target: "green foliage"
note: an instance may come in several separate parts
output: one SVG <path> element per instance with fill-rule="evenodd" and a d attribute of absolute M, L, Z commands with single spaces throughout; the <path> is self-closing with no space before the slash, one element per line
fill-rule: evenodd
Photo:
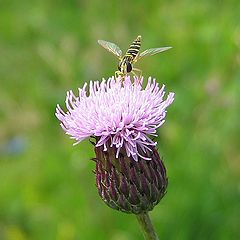
<path fill-rule="evenodd" d="M 56 104 L 64 105 L 66 91 L 70 89 L 77 90 L 84 82 L 113 75 L 116 68 L 117 60 L 97 45 L 97 39 L 103 39 L 115 42 L 125 50 L 133 39 L 140 34 L 143 39 L 143 50 L 152 47 L 170 46 L 174 48 L 161 54 L 141 60 L 137 65 L 142 69 L 144 76 L 154 76 L 170 90 L 176 92 L 175 102 L 169 109 L 166 123 L 159 131 L 159 152 L 163 157 L 168 170 L 169 182 L 168 193 L 151 214 L 154 223 L 161 239 L 240 239 L 239 223 L 240 207 L 240 137 L 239 116 L 240 94 L 240 6 L 239 1 L 124 1 L 120 2 L 86 1 L 1 1 L 0 16 L 0 192 L 0 240 L 51 240 L 108 239 L 115 240 L 142 239 L 135 217 L 114 211 L 105 206 L 98 196 L 93 173 L 94 163 L 88 160 L 95 155 L 88 140 L 72 148 L 72 143 L 59 127 L 59 123 L 54 115 Z"/>

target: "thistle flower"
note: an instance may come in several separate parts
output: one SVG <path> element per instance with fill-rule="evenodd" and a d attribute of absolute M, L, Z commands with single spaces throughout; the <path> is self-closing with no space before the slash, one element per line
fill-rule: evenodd
<path fill-rule="evenodd" d="M 58 104 L 56 110 L 56 117 L 61 121 L 61 126 L 66 133 L 76 140 L 75 145 L 89 137 L 94 137 L 96 140 L 95 147 L 96 159 L 96 183 L 100 196 L 107 205 L 115 209 L 128 213 L 140 214 L 152 210 L 164 195 L 167 187 L 167 180 L 166 171 L 156 149 L 156 143 L 151 138 L 151 136 L 157 136 L 156 131 L 165 121 L 166 109 L 174 100 L 174 93 L 170 93 L 164 100 L 165 91 L 164 90 L 165 86 L 160 87 L 156 80 L 149 78 L 145 88 L 142 87 L 143 79 L 135 78 L 132 80 L 128 75 L 123 80 L 112 77 L 107 80 L 97 81 L 91 81 L 88 88 L 86 82 L 76 97 L 72 91 L 67 92 L 66 102 L 67 112 L 65 113 Z"/>

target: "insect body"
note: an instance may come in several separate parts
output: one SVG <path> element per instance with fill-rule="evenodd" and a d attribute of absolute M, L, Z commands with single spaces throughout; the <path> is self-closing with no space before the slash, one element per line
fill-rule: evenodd
<path fill-rule="evenodd" d="M 139 71 L 141 76 L 141 70 L 136 68 L 133 68 L 133 64 L 137 62 L 140 58 L 147 56 L 153 55 L 167 50 L 171 48 L 171 47 L 154 48 L 148 49 L 140 53 L 141 41 L 141 36 L 138 36 L 131 44 L 125 55 L 122 55 L 122 51 L 121 50 L 116 44 L 102 40 L 98 40 L 99 44 L 110 52 L 114 54 L 119 60 L 118 67 L 118 71 L 115 72 L 115 77 L 122 77 L 129 74 L 131 72 L 135 75 L 136 75 L 134 71 Z"/>

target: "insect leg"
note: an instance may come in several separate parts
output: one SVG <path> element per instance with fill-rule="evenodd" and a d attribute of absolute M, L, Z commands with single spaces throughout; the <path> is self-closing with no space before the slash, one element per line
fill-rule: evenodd
<path fill-rule="evenodd" d="M 141 81 L 141 75 L 140 77 L 133 71 L 130 72 L 133 74 L 134 78 L 133 82 L 132 80 L 133 84 L 134 84 L 138 83 L 136 84 L 139 85 Z M 141 71 L 141 70 L 140 69 L 140 71 Z M 136 81 L 137 82 L 135 82 L 135 81 Z"/>
<path fill-rule="evenodd" d="M 137 77 L 141 78 L 142 76 L 142 70 L 141 70 L 137 68 L 133 68 L 133 70 L 139 72 L 139 76 Z M 132 72 L 133 72 L 133 71 L 132 70 Z M 136 74 L 135 75 L 136 77 Z"/>
<path fill-rule="evenodd" d="M 133 71 L 130 72 L 136 77 L 138 77 L 136 73 Z"/>
<path fill-rule="evenodd" d="M 124 75 L 123 74 L 121 71 L 115 71 L 115 79 L 120 78 L 123 80 Z"/>

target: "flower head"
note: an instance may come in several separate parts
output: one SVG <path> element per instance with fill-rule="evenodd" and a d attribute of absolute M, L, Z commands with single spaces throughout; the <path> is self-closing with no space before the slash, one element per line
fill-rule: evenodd
<path fill-rule="evenodd" d="M 88 137 L 93 136 L 97 138 L 96 147 L 103 147 L 103 151 L 107 151 L 108 146 L 116 148 L 116 157 L 117 159 L 122 148 L 125 150 L 127 155 L 137 161 L 139 157 L 150 161 L 149 157 L 143 156 L 147 151 L 151 151 L 152 147 L 156 145 L 149 136 L 156 136 L 156 129 L 163 124 L 166 113 L 166 108 L 174 101 L 174 93 L 169 93 L 165 100 L 164 97 L 165 93 L 164 88 L 166 86 L 159 87 L 159 84 L 153 79 L 149 78 L 145 88 L 142 87 L 143 78 L 134 78 L 133 83 L 128 75 L 123 81 L 120 79 L 110 78 L 101 82 L 97 81 L 91 81 L 88 90 L 86 82 L 83 88 L 79 88 L 78 97 L 71 91 L 67 92 L 66 102 L 67 112 L 65 113 L 58 104 L 56 110 L 56 116 L 61 121 L 61 125 L 65 132 L 78 142 L 76 144 Z"/>
<path fill-rule="evenodd" d="M 72 91 L 67 92 L 66 102 L 67 112 L 65 113 L 58 104 L 56 111 L 56 115 L 66 133 L 79 142 L 88 137 L 93 136 L 96 138 L 95 150 L 96 156 L 96 168 L 95 172 L 96 176 L 96 184 L 100 196 L 107 205 L 114 209 L 129 213 L 139 214 L 152 210 L 165 194 L 168 182 L 165 167 L 155 147 L 156 143 L 151 140 L 150 136 L 156 136 L 156 129 L 163 124 L 166 113 L 166 108 L 174 101 L 174 93 L 169 93 L 165 99 L 164 85 L 160 88 L 158 83 L 153 79 L 149 78 L 145 88 L 142 87 L 143 78 L 134 78 L 133 83 L 129 77 L 124 77 L 124 80 L 112 77 L 106 81 L 91 81 L 88 90 L 86 82 L 76 97 Z"/>

